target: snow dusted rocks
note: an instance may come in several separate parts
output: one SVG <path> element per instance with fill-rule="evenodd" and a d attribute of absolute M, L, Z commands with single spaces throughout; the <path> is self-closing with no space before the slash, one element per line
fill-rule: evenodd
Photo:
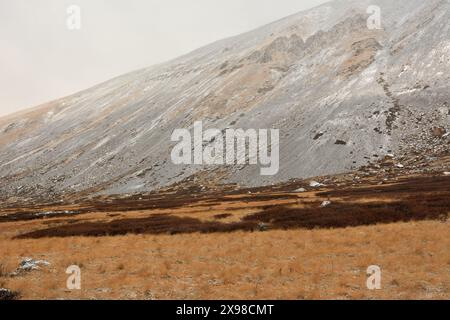
<path fill-rule="evenodd" d="M 47 261 L 43 260 L 35 260 L 31 258 L 24 258 L 21 262 L 19 268 L 19 269 L 27 271 L 36 270 L 40 269 L 41 266 L 48 266 L 51 264 Z"/>
<path fill-rule="evenodd" d="M 310 183 L 310 187 L 315 188 L 319 188 L 325 186 L 325 185 L 320 183 L 316 181 L 311 181 Z"/>
<path fill-rule="evenodd" d="M 19 265 L 19 267 L 10 275 L 13 276 L 17 276 L 22 274 L 26 272 L 30 272 L 32 271 L 39 270 L 43 267 L 47 267 L 50 266 L 50 262 L 43 260 L 35 260 L 31 258 L 25 257 L 27 258 L 23 258 Z"/>
<path fill-rule="evenodd" d="M 71 214 L 75 215 L 80 213 L 79 211 L 75 211 L 65 210 L 63 211 L 48 211 L 35 213 L 35 216 L 40 217 L 52 217 L 60 215 L 71 215 Z"/>

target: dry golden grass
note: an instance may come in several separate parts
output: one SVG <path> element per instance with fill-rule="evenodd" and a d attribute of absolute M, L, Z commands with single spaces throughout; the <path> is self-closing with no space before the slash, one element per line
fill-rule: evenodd
<path fill-rule="evenodd" d="M 1 286 L 22 292 L 22 299 L 250 299 L 448 299 L 450 284 L 450 224 L 436 221 L 425 221 L 330 230 L 306 230 L 172 235 L 132 235 L 112 237 L 90 238 L 84 237 L 11 240 L 9 232 L 4 232 L 5 225 L 0 227 Z M 13 271 L 24 256 L 48 260 L 52 266 L 17 277 L 7 277 L 4 273 Z M 374 264 L 382 267 L 382 290 L 371 291 L 366 288 L 366 268 Z M 82 272 L 82 290 L 66 290 L 66 268 L 74 264 L 80 265 Z"/>
<path fill-rule="evenodd" d="M 179 206 L 162 205 L 153 209 L 133 209 L 133 199 L 102 208 L 98 211 L 67 217 L 54 217 L 33 220 L 21 219 L 22 213 L 14 218 L 0 220 L 0 286 L 20 292 L 22 299 L 450 299 L 450 261 L 449 180 L 436 178 L 382 186 L 363 186 L 349 189 L 339 188 L 327 192 L 292 194 L 293 186 L 287 186 L 284 192 L 270 190 L 250 194 L 230 195 L 196 202 L 179 199 Z M 272 227 L 266 232 L 248 232 L 238 228 L 233 232 L 224 232 L 227 226 L 259 212 L 262 220 Z M 51 266 L 13 277 L 8 275 L 15 270 L 24 256 L 51 262 Z M 371 265 L 379 265 L 382 271 L 382 289 L 374 291 L 366 289 L 367 269 Z M 81 269 L 81 290 L 68 290 L 66 268 L 77 264 Z M 322 219 L 328 219 L 337 229 L 302 229 L 301 218 L 319 226 Z M 110 222 L 116 222 L 115 237 L 97 233 L 108 227 Z M 320 202 L 329 198 L 333 203 L 330 207 L 320 209 Z M 345 220 L 347 225 L 362 219 L 360 226 L 344 228 L 341 223 Z M 395 218 L 396 223 L 377 224 L 387 216 Z M 188 224 L 177 234 L 171 234 L 172 229 L 183 223 Z M 85 232 L 94 230 L 97 237 L 87 237 Z M 163 231 L 152 229 L 154 223 L 160 223 Z M 163 222 L 146 218 L 164 217 Z M 34 231 L 44 231 L 33 239 Z M 15 208 L 10 208 L 7 214 L 14 214 Z M 65 227 L 69 233 L 57 233 Z M 76 230 L 81 232 L 71 237 Z"/>

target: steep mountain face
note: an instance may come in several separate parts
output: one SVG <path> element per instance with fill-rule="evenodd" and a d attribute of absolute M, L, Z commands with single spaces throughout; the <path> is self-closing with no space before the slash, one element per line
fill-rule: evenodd
<path fill-rule="evenodd" d="M 178 182 L 201 172 L 209 183 L 234 183 L 251 186 L 352 170 L 389 153 L 399 153 L 414 149 L 427 153 L 429 140 L 438 135 L 442 140 L 443 148 L 448 148 L 450 105 L 450 3 L 445 0 L 358 1 L 340 0 L 289 17 L 245 34 L 220 41 L 172 61 L 125 75 L 69 97 L 0 120 L 0 194 L 4 197 L 62 194 L 82 191 L 111 194 L 149 191 Z M 169 154 L 175 143 L 170 140 L 175 128 L 188 128 L 201 119 L 205 128 L 280 128 L 280 172 L 274 176 L 260 176 L 259 167 L 246 165 L 221 167 L 187 166 L 173 165 Z M 371 30 L 367 27 L 368 5 L 377 5 L 381 8 L 382 30 Z"/>

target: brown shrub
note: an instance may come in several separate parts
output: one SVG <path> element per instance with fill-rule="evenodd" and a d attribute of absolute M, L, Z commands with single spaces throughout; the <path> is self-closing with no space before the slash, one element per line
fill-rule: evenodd
<path fill-rule="evenodd" d="M 50 228 L 31 232 L 17 237 L 22 239 L 27 238 L 60 237 L 85 236 L 93 237 L 104 236 L 113 236 L 131 234 L 168 234 L 193 233 L 198 232 L 203 233 L 230 232 L 240 230 L 252 231 L 256 228 L 256 224 L 252 222 L 225 223 L 215 222 L 203 222 L 198 219 L 187 217 L 181 217 L 166 215 L 154 215 L 150 217 L 139 219 L 121 219 L 106 223 L 98 222 L 89 222 Z"/>

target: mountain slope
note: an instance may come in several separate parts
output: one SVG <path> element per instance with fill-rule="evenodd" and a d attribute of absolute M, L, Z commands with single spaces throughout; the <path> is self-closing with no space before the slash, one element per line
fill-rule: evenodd
<path fill-rule="evenodd" d="M 244 185 L 263 185 L 295 178 L 337 173 L 351 170 L 390 153 L 398 153 L 418 147 L 424 153 L 437 128 L 443 133 L 449 130 L 450 84 L 450 3 L 444 0 L 359 1 L 339 0 L 289 17 L 245 34 L 220 41 L 169 62 L 122 76 L 87 90 L 20 114 L 0 119 L 0 194 L 6 197 L 13 195 L 26 196 L 61 194 L 88 190 L 105 193 L 126 193 L 148 191 L 178 182 L 202 171 L 206 171 L 209 183 L 236 183 Z M 171 163 L 170 152 L 174 144 L 169 140 L 175 128 L 190 128 L 196 120 L 202 120 L 206 128 L 280 128 L 280 172 L 272 177 L 260 176 L 258 167 L 252 166 L 208 168 L 196 166 L 177 166 Z M 373 4 L 381 6 L 383 30 L 368 30 L 366 8 Z M 448 139 L 441 144 L 448 149 Z"/>

